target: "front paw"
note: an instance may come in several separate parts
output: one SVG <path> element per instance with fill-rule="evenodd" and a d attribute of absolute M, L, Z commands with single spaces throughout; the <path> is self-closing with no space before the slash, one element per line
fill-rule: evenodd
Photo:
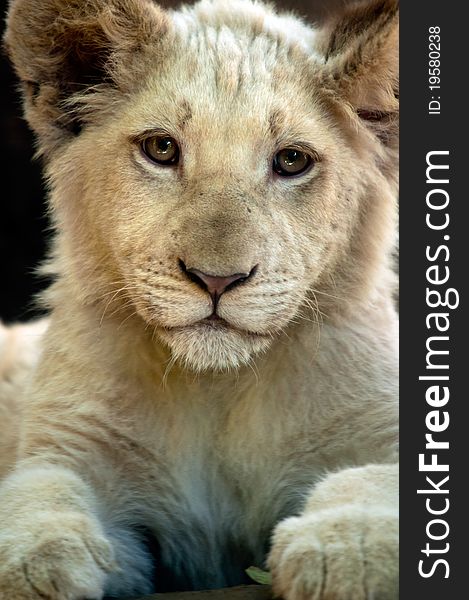
<path fill-rule="evenodd" d="M 268 566 L 272 573 L 274 593 L 286 600 L 396 600 L 398 596 L 398 521 L 396 513 L 384 507 L 366 507 L 352 504 L 308 513 L 298 517 L 292 517 L 280 523 L 274 532 L 272 549 L 268 559 Z"/>
<path fill-rule="evenodd" d="M 0 533 L 0 599 L 13 600 L 77 600 L 102 598 L 107 574 L 116 570 L 112 547 L 103 535 L 98 523 L 84 515 L 76 513 L 61 513 L 43 512 L 38 514 L 32 514 L 13 525 L 3 524 Z"/>

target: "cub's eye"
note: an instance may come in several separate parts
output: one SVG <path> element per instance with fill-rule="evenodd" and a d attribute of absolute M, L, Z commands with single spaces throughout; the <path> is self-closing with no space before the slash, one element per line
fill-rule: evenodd
<path fill-rule="evenodd" d="M 301 174 L 307 171 L 313 163 L 313 158 L 304 152 L 293 148 L 285 148 L 276 154 L 273 163 L 273 168 L 276 173 L 284 177 L 287 177 Z"/>
<path fill-rule="evenodd" d="M 157 135 L 144 139 L 141 143 L 142 150 L 147 157 L 154 162 L 163 165 L 176 165 L 179 161 L 180 150 L 178 144 L 172 137 L 163 135 Z"/>

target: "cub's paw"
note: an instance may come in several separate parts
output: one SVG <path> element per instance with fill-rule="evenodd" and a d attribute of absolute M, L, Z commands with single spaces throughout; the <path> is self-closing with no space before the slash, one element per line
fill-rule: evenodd
<path fill-rule="evenodd" d="M 117 569 L 110 543 L 105 539 L 98 524 L 84 515 L 73 513 L 57 513 L 42 512 L 24 518 L 14 526 L 2 525 L 0 532 L 0 599 L 11 600 L 97 600 L 102 598 L 107 574 Z"/>
<path fill-rule="evenodd" d="M 272 549 L 268 559 L 268 566 L 272 573 L 274 593 L 286 600 L 396 600 L 398 596 L 398 521 L 396 512 L 386 508 L 355 505 L 350 504 L 305 514 L 287 519 L 279 524 L 274 532 Z"/>

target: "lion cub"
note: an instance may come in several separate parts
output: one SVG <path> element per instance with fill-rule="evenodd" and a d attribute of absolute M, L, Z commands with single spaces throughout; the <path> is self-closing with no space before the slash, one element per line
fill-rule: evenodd
<path fill-rule="evenodd" d="M 26 392 L 16 460 L 0 486 L 0 599 L 5 600 L 73 600 L 128 597 L 163 589 L 189 590 L 235 585 L 246 581 L 245 568 L 265 565 L 272 571 L 274 591 L 288 600 L 384 600 L 397 598 L 397 397 L 396 316 L 392 300 L 394 281 L 391 261 L 395 235 L 397 179 L 397 3 L 389 0 L 357 5 L 317 30 L 251 0 L 205 0 L 176 12 L 166 12 L 150 0 L 12 0 L 5 43 L 23 86 L 26 117 L 35 131 L 45 164 L 56 235 L 49 271 L 56 276 L 47 298 L 53 311 L 33 379 Z"/>

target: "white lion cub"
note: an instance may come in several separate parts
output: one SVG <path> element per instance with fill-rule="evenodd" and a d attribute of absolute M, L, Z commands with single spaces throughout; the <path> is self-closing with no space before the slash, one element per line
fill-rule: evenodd
<path fill-rule="evenodd" d="M 3 411 L 18 410 L 20 433 L 11 438 L 11 418 L 6 420 L 10 440 L 1 462 L 6 473 L 0 485 L 0 600 L 74 600 L 129 597 L 158 590 L 215 588 L 243 583 L 250 564 L 270 568 L 274 591 L 288 600 L 388 600 L 397 599 L 397 362 L 392 255 L 395 238 L 397 179 L 397 2 L 384 0 L 355 5 L 317 30 L 251 0 L 205 0 L 176 12 L 167 12 L 150 0 L 12 0 L 5 43 L 23 85 L 25 113 L 44 159 L 56 236 L 49 269 L 56 279 L 48 293 L 51 315 L 38 363 L 21 403 L 1 386 Z"/>

